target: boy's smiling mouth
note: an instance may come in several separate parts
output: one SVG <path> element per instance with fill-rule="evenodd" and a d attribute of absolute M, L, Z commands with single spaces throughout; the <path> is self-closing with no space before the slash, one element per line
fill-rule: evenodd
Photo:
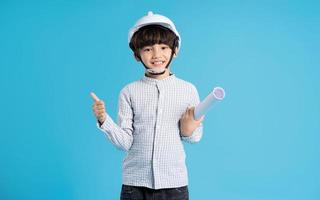
<path fill-rule="evenodd" d="M 166 62 L 164 61 L 155 61 L 150 63 L 153 64 L 151 65 L 158 67 L 156 66 L 161 66 Z"/>

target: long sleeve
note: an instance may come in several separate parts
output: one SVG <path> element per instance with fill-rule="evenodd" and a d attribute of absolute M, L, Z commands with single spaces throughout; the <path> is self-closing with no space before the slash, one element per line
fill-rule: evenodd
<path fill-rule="evenodd" d="M 112 143 L 117 147 L 126 151 L 128 151 L 132 145 L 133 139 L 133 113 L 130 98 L 129 92 L 127 88 L 124 88 L 120 93 L 119 97 L 118 106 L 118 124 L 116 124 L 108 114 L 107 114 L 105 122 L 101 125 L 97 124 L 98 128 L 104 132 Z"/>
<path fill-rule="evenodd" d="M 191 143 L 195 143 L 200 141 L 202 137 L 203 129 L 203 124 L 201 123 L 199 127 L 192 133 L 192 135 L 187 137 L 183 136 L 181 137 L 183 141 L 185 141 Z M 190 106 L 197 106 L 200 102 L 199 94 L 198 93 L 196 88 L 192 84 L 191 91 L 191 99 Z"/>

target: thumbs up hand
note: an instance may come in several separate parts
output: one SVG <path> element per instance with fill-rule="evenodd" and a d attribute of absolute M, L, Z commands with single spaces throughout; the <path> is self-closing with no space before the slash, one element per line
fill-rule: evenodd
<path fill-rule="evenodd" d="M 91 92 L 90 94 L 94 101 L 94 103 L 92 107 L 93 109 L 93 111 L 97 119 L 100 123 L 101 124 L 103 124 L 106 119 L 106 114 L 104 102 L 98 98 L 95 94 L 96 93 Z"/>

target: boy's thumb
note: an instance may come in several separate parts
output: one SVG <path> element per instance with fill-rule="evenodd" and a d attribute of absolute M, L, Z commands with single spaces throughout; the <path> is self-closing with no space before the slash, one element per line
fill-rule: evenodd
<path fill-rule="evenodd" d="M 90 94 L 93 99 L 95 102 L 100 101 L 100 99 L 94 94 L 96 93 L 91 92 Z"/>

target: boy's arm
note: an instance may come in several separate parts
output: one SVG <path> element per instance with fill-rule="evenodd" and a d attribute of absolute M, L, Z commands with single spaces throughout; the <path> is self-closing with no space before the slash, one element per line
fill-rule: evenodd
<path fill-rule="evenodd" d="M 130 98 L 128 90 L 125 87 L 120 93 L 119 97 L 118 108 L 118 125 L 116 124 L 108 114 L 106 114 L 106 119 L 101 125 L 98 121 L 97 126 L 100 130 L 101 130 L 106 133 L 107 136 L 112 143 L 119 148 L 124 150 L 127 151 L 129 150 L 132 144 L 133 140 L 133 112 L 132 110 Z"/>
<path fill-rule="evenodd" d="M 182 132 L 180 133 L 181 135 L 182 140 L 191 143 L 195 143 L 200 141 L 202 137 L 203 131 L 203 125 L 201 122 L 200 125 L 191 133 L 193 134 L 186 134 Z M 190 97 L 191 103 L 190 101 L 190 106 L 194 107 L 200 103 L 200 100 L 198 92 L 196 88 L 192 85 L 190 93 L 191 96 Z M 190 109 L 191 112 L 189 113 L 192 113 L 192 118 L 194 118 L 193 116 L 194 108 Z M 185 136 L 188 135 L 190 136 Z"/>

